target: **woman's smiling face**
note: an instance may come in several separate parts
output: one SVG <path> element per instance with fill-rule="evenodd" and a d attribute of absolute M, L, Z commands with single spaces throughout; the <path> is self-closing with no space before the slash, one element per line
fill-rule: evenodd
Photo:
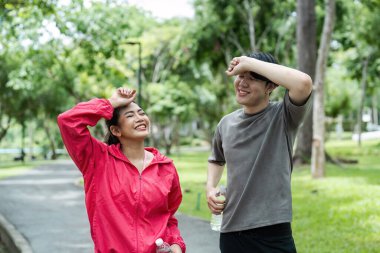
<path fill-rule="evenodd" d="M 150 129 L 150 121 L 148 117 L 142 109 L 135 103 L 131 103 L 120 111 L 120 115 L 118 121 L 118 125 L 117 127 L 119 131 L 119 138 L 130 139 L 134 139 L 136 140 L 141 139 L 145 139 L 149 135 Z"/>

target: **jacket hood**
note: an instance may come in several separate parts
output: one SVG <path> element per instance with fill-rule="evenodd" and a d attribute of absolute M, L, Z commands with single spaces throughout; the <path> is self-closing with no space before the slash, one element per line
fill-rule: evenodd
<path fill-rule="evenodd" d="M 151 152 L 154 156 L 152 163 L 172 163 L 173 161 L 169 158 L 159 152 L 156 148 L 152 147 L 145 147 L 144 149 L 147 151 Z M 121 148 L 121 144 L 119 143 L 117 144 L 115 144 L 108 146 L 108 152 L 114 157 L 124 161 L 130 163 L 130 162 L 126 156 L 122 153 Z"/>

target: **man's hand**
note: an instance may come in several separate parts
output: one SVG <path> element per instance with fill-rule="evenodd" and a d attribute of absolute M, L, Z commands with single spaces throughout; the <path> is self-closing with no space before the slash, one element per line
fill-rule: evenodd
<path fill-rule="evenodd" d="M 239 75 L 240 74 L 246 72 L 251 71 L 250 66 L 250 60 L 253 59 L 246 56 L 242 56 L 240 57 L 236 57 L 232 59 L 228 68 L 225 73 L 229 76 Z"/>
<path fill-rule="evenodd" d="M 225 198 L 218 197 L 219 193 L 219 190 L 216 188 L 210 188 L 212 187 L 208 188 L 206 193 L 208 206 L 210 210 L 213 214 L 221 214 L 225 207 Z"/>
<path fill-rule="evenodd" d="M 114 108 L 120 107 L 121 106 L 125 106 L 131 103 L 135 99 L 136 95 L 136 90 L 134 90 L 126 88 L 119 88 L 115 90 L 115 91 L 109 99 L 108 99 Z"/>

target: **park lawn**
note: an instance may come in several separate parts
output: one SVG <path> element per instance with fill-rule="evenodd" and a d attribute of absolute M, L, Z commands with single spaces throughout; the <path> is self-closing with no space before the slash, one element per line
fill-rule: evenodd
<path fill-rule="evenodd" d="M 205 187 L 207 175 L 207 160 L 209 153 L 207 152 L 195 152 L 193 153 L 184 153 L 179 156 L 175 154 L 169 157 L 173 159 L 179 175 L 182 189 L 183 193 L 183 200 L 179 210 L 181 212 L 193 216 L 199 217 L 204 219 L 208 219 L 212 216 L 207 206 L 206 198 L 205 193 Z M 225 182 L 225 176 L 224 174 L 223 182 Z"/>
<path fill-rule="evenodd" d="M 349 140 L 327 142 L 326 147 L 329 154 L 335 157 L 354 160 L 358 160 L 358 164 L 345 164 L 341 166 L 328 164 L 326 170 L 326 178 L 317 180 L 311 179 L 309 166 L 295 167 L 292 177 L 293 205 L 293 230 L 298 252 L 303 253 L 365 253 L 380 252 L 380 145 L 380 141 L 364 141 L 359 148 L 356 143 Z M 207 159 L 209 152 L 195 152 L 169 156 L 174 160 L 179 174 L 183 191 L 183 200 L 179 212 L 209 220 L 210 214 L 206 203 L 205 190 Z M 35 162 L 23 163 L 0 164 L 0 179 L 5 177 L 19 174 L 39 164 Z M 221 183 L 226 184 L 225 172 Z"/>
<path fill-rule="evenodd" d="M 24 163 L 24 164 L 17 162 L 18 163 L 13 162 L 11 163 L 5 163 L 0 165 L 0 180 L 5 178 L 8 177 L 15 176 L 23 173 L 28 170 L 32 169 L 35 165 L 34 163 Z"/>
<path fill-rule="evenodd" d="M 31 162 L 27 162 L 23 163 L 19 162 L 5 162 L 1 163 L 0 168 L 0 180 L 5 178 L 7 177 L 16 176 L 25 172 L 45 162 L 46 161 L 35 161 Z"/>
<path fill-rule="evenodd" d="M 327 151 L 334 157 L 359 160 L 359 164 L 345 164 L 341 166 L 327 164 L 325 179 L 311 179 L 309 166 L 295 168 L 292 177 L 293 205 L 293 230 L 298 252 L 303 253 L 365 253 L 380 252 L 380 141 L 364 141 L 361 148 L 357 147 L 355 143 L 349 140 L 328 142 L 326 145 Z M 183 200 L 179 212 L 208 220 L 211 216 L 206 203 L 205 191 L 206 173 L 208 152 L 200 152 L 170 156 L 174 161 L 179 173 L 183 192 Z M 222 181 L 225 183 L 225 172 Z"/>

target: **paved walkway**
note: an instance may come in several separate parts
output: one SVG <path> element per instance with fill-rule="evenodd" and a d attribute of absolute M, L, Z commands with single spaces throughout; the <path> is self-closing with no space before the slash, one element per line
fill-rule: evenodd
<path fill-rule="evenodd" d="M 373 131 L 371 132 L 365 132 L 361 133 L 361 140 L 373 140 L 380 139 L 380 131 Z M 353 134 L 352 136 L 352 140 L 357 141 L 358 141 L 359 137 L 359 135 L 357 134 Z"/>
<path fill-rule="evenodd" d="M 72 161 L 58 161 L 53 164 L 41 166 L 22 175 L 5 179 L 0 181 L 0 212 L 25 238 L 29 243 L 34 253 L 93 253 L 93 248 L 85 206 L 83 189 L 75 184 L 81 176 Z M 210 230 L 209 222 L 179 214 L 177 216 L 182 234 L 187 245 L 187 253 L 199 253 L 203 252 L 218 253 L 218 242 L 219 234 Z"/>

